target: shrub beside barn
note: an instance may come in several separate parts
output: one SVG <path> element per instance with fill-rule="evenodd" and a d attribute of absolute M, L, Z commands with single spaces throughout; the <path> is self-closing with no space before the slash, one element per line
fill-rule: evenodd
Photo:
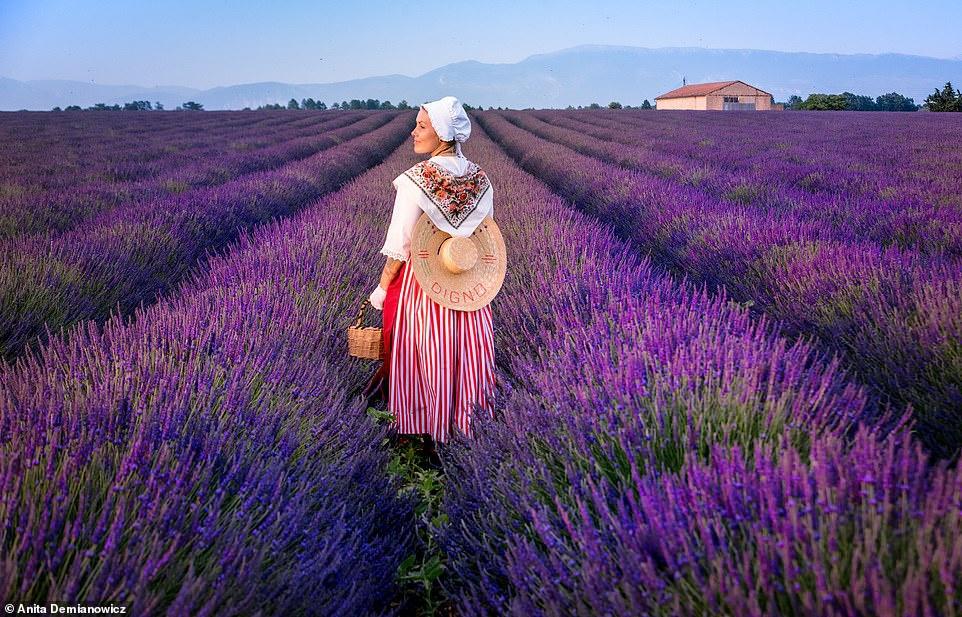
<path fill-rule="evenodd" d="M 686 85 L 656 97 L 656 109 L 683 110 L 754 110 L 761 111 L 780 110 L 782 105 L 774 105 L 771 94 L 744 82 L 737 80 Z"/>

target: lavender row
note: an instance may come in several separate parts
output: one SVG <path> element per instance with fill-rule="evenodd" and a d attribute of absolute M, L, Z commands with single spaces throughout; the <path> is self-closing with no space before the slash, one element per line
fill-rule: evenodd
<path fill-rule="evenodd" d="M 130 149 L 139 149 L 138 159 L 146 160 L 213 144 L 227 145 L 238 131 L 265 131 L 302 121 L 289 115 L 285 118 L 267 115 L 179 114 L 156 114 L 152 117 L 145 114 L 99 114 L 69 115 L 45 113 L 21 112 L 0 116 L 0 139 L 17 146 L 10 150 L 0 171 L 0 180 L 26 185 L 30 190 L 64 188 L 82 179 L 93 179 L 113 165 L 130 160 Z"/>
<path fill-rule="evenodd" d="M 302 158 L 369 130 L 388 118 L 370 118 L 363 123 L 364 115 L 343 115 L 307 126 L 291 126 L 283 133 L 266 135 L 268 142 L 248 141 L 261 139 L 257 133 L 249 134 L 235 131 L 234 138 L 246 135 L 247 141 L 231 143 L 255 146 L 253 150 L 246 147 L 225 154 L 222 147 L 197 141 L 181 156 L 162 155 L 158 157 L 142 148 L 127 148 L 128 158 L 123 163 L 110 165 L 110 180 L 99 178 L 88 182 L 74 183 L 52 191 L 35 192 L 20 190 L 11 192 L 6 199 L 0 199 L 0 239 L 64 231 L 112 208 L 131 202 L 160 199 L 198 187 L 215 186 L 247 173 L 275 168 L 291 160 Z M 161 146 L 165 152 L 170 152 L 171 144 Z M 151 161 L 138 160 L 150 155 Z"/>
<path fill-rule="evenodd" d="M 884 199 L 846 192 L 811 192 L 783 179 L 780 174 L 754 166 L 749 169 L 728 169 L 723 165 L 707 164 L 691 155 L 665 155 L 657 152 L 647 140 L 634 138 L 622 128 L 603 129 L 586 123 L 572 121 L 558 113 L 540 112 L 536 115 L 521 113 L 505 114 L 513 123 L 539 136 L 601 160 L 646 173 L 664 177 L 679 183 L 685 191 L 696 190 L 720 201 L 748 206 L 762 212 L 787 213 L 794 217 L 817 224 L 839 240 L 847 242 L 873 241 L 883 247 L 891 246 L 954 258 L 962 255 L 962 208 L 895 198 Z M 725 143 L 721 150 L 738 149 L 738 145 Z M 691 149 L 704 149 L 692 142 Z"/>
<path fill-rule="evenodd" d="M 86 226 L 55 238 L 48 245 L 0 246 L 0 353 L 11 360 L 29 344 L 39 344 L 47 330 L 56 331 L 82 320 L 106 318 L 111 311 L 127 313 L 142 302 L 152 303 L 156 295 L 176 285 L 198 260 L 235 239 L 241 229 L 295 212 L 304 205 L 332 190 L 376 163 L 405 139 L 410 118 L 402 113 L 370 133 L 310 157 L 268 172 L 257 172 L 213 188 L 172 196 L 165 200 L 112 211 L 97 227 Z"/>
<path fill-rule="evenodd" d="M 163 129 L 174 118 L 158 118 L 153 124 L 154 132 L 144 132 L 146 118 L 130 121 L 113 114 L 97 114 L 95 118 L 74 124 L 62 115 L 46 114 L 44 124 L 31 116 L 21 123 L 21 114 L 14 114 L 1 122 L 13 147 L 0 170 L 3 177 L 0 193 L 0 215 L 6 221 L 31 206 L 41 209 L 70 199 L 72 192 L 87 193 L 106 200 L 136 180 L 199 161 L 232 147 L 237 137 L 243 135 L 271 136 L 276 129 L 264 119 L 251 118 L 247 127 L 227 127 L 227 118 L 219 118 L 217 125 L 206 119 L 182 116 L 180 124 Z M 68 121 L 72 132 L 65 136 Z M 3 228 L 13 227 L 8 221 Z"/>
<path fill-rule="evenodd" d="M 838 353 L 859 381 L 871 387 L 877 401 L 902 409 L 911 404 L 917 417 L 919 434 L 932 452 L 945 457 L 955 456 L 962 441 L 962 350 L 957 343 L 962 337 L 962 273 L 956 265 L 922 257 L 915 253 L 839 241 L 820 226 L 779 212 L 760 213 L 748 207 L 721 203 L 668 181 L 601 162 L 527 133 L 497 114 L 480 114 L 477 119 L 521 165 L 581 208 L 614 226 L 615 230 L 673 270 L 713 288 L 726 287 L 731 297 L 779 320 L 782 330 L 790 336 L 814 336 L 826 352 Z"/>
<path fill-rule="evenodd" d="M 552 116 L 580 131 L 591 125 L 618 142 L 634 145 L 651 154 L 655 172 L 693 186 L 709 187 L 728 198 L 743 201 L 766 201 L 807 210 L 815 217 L 819 207 L 838 209 L 833 215 L 853 221 L 851 228 L 864 223 L 863 236 L 902 246 L 918 245 L 932 253 L 946 249 L 958 255 L 959 212 L 962 207 L 962 155 L 943 145 L 954 138 L 962 138 L 962 128 L 947 119 L 927 116 L 893 118 L 884 114 L 858 116 L 806 113 L 785 116 L 777 115 L 766 119 L 694 117 L 674 114 L 640 117 L 631 114 L 613 118 L 558 114 Z M 856 212 L 860 208 L 887 219 L 880 222 Z M 822 215 L 827 224 L 837 224 L 831 216 Z M 648 125 L 660 125 L 661 132 Z"/>
<path fill-rule="evenodd" d="M 499 216 L 512 266 L 495 306 L 500 368 L 508 376 L 495 422 L 478 415 L 472 439 L 453 441 L 444 460 L 447 485 L 443 510 L 452 522 L 439 535 L 451 576 L 441 582 L 464 614 L 560 615 L 795 614 L 961 614 L 955 591 L 962 582 L 962 471 L 927 467 L 924 453 L 903 425 L 868 408 L 863 393 L 807 344 L 778 338 L 771 324 L 752 318 L 744 308 L 657 274 L 634 248 L 596 221 L 572 210 L 543 184 L 514 167 L 475 126 L 471 152 L 498 183 Z"/>
<path fill-rule="evenodd" d="M 789 181 L 799 188 L 817 193 L 860 195 L 871 198 L 907 200 L 935 205 L 962 206 L 962 153 L 945 145 L 962 139 L 962 126 L 951 119 L 923 114 L 895 117 L 880 113 L 852 115 L 805 112 L 789 114 L 738 114 L 734 117 L 669 112 L 653 115 L 629 113 L 571 114 L 565 111 L 564 116 L 602 127 L 615 128 L 625 137 L 643 140 L 649 148 L 685 161 L 695 160 L 712 169 L 751 170 L 766 177 Z"/>
<path fill-rule="evenodd" d="M 348 394 L 359 389 L 369 365 L 346 357 L 343 331 L 376 274 L 375 247 L 368 240 L 386 226 L 391 204 L 390 179 L 412 162 L 407 148 L 294 217 L 270 223 L 244 235 L 228 254 L 216 256 L 167 300 L 136 312 L 131 320 L 116 315 L 101 327 L 91 322 L 0 371 L 0 541 L 8 557 L 0 563 L 0 595 L 26 602 L 126 603 L 133 614 L 391 614 L 396 593 L 394 576 L 403 559 L 414 550 L 414 504 L 387 473 L 386 431 L 367 418 L 362 400 Z M 373 136 L 366 146 L 387 148 L 385 137 Z M 365 156 L 363 144 L 350 144 L 355 154 Z"/>

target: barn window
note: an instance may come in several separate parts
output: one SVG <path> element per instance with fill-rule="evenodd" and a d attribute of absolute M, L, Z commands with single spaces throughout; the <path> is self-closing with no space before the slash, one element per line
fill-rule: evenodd
<path fill-rule="evenodd" d="M 724 102 L 727 103 L 737 103 L 740 99 L 736 96 L 724 96 Z"/>

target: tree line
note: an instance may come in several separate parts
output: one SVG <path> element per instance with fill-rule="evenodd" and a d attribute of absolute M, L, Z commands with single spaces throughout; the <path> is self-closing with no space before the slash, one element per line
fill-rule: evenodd
<path fill-rule="evenodd" d="M 949 111 L 962 112 L 962 91 L 954 89 L 950 81 L 941 89 L 937 89 L 920 105 L 915 103 L 914 99 L 895 92 L 884 94 L 874 98 L 849 92 L 838 94 L 812 93 L 805 100 L 797 95 L 792 95 L 784 105 L 785 109 L 799 110 L 892 111 L 916 111 L 920 109 L 937 112 Z M 354 99 L 335 102 L 329 107 L 325 102 L 306 97 L 298 101 L 292 97 L 286 105 L 277 103 L 258 106 L 255 110 L 405 110 L 414 109 L 405 99 L 396 104 L 388 100 L 368 99 Z M 165 110 L 161 102 L 139 101 L 110 105 L 99 103 L 88 107 L 83 111 L 144 111 Z M 606 107 L 610 109 L 632 109 L 649 110 L 655 108 L 646 98 L 641 105 L 635 107 L 615 101 L 608 103 Z M 188 101 L 176 107 L 176 111 L 204 111 L 203 105 L 194 101 Z M 567 110 L 582 109 L 601 109 L 603 105 L 592 103 L 587 106 L 567 106 Z M 58 106 L 51 111 L 81 111 L 81 106 L 71 105 L 62 109 Z M 465 110 L 476 108 L 464 103 Z M 251 111 L 251 107 L 244 107 L 243 111 Z"/>
<path fill-rule="evenodd" d="M 157 101 L 152 104 L 151 101 L 141 100 L 124 103 L 122 107 L 120 104 L 108 105 L 104 103 L 97 103 L 86 108 L 82 108 L 77 105 L 72 105 L 62 108 L 58 106 L 53 107 L 51 111 L 161 111 L 165 110 L 163 104 Z M 176 111 L 199 111 L 203 110 L 203 105 L 193 101 L 188 101 L 176 107 Z"/>
<path fill-rule="evenodd" d="M 962 92 L 953 88 L 951 82 L 947 82 L 942 89 L 935 89 L 934 93 L 928 96 L 921 105 L 915 103 L 914 99 L 895 92 L 880 95 L 874 99 L 869 96 L 855 94 L 847 91 L 840 94 L 813 93 L 803 100 L 800 96 L 794 95 L 785 104 L 785 109 L 824 111 L 822 110 L 841 111 L 917 111 L 921 109 L 935 112 L 962 111 Z"/>

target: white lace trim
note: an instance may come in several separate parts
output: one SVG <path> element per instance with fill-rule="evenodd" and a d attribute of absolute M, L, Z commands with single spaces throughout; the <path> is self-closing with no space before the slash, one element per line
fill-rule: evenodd
<path fill-rule="evenodd" d="M 381 248 L 380 254 L 387 256 L 398 261 L 407 261 L 409 258 L 402 253 L 386 248 Z"/>

